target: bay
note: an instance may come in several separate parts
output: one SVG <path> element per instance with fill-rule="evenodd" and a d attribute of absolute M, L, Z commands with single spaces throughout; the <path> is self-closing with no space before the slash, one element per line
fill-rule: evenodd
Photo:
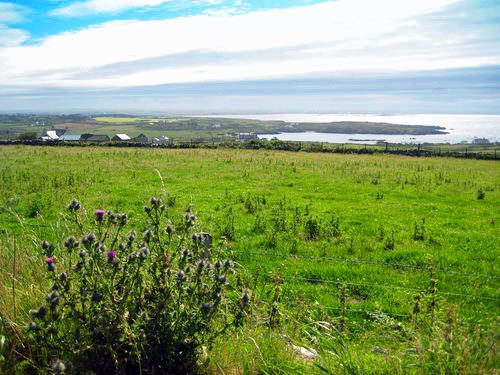
<path fill-rule="evenodd" d="M 476 138 L 486 138 L 493 142 L 500 142 L 500 115 L 452 114 L 383 114 L 379 115 L 375 114 L 303 114 L 284 113 L 280 114 L 231 114 L 211 115 L 203 117 L 219 117 L 264 120 L 281 120 L 287 122 L 321 122 L 354 121 L 382 122 L 406 125 L 432 125 L 443 126 L 449 134 L 439 135 L 425 135 L 421 136 L 405 135 L 355 134 L 306 132 L 271 134 L 260 134 L 258 138 L 265 139 L 276 138 L 282 140 L 339 143 L 350 143 L 373 144 L 378 140 L 382 140 L 393 143 L 459 143 L 465 141 L 470 143 Z M 349 139 L 356 139 L 359 141 L 353 141 Z"/>

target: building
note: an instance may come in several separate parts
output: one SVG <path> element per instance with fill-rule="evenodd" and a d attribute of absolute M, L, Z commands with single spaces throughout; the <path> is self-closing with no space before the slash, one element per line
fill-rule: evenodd
<path fill-rule="evenodd" d="M 45 141 L 55 141 L 60 139 L 55 130 L 50 130 L 46 131 L 42 134 L 41 139 Z"/>
<path fill-rule="evenodd" d="M 77 134 L 73 135 L 73 134 L 66 133 L 61 136 L 60 135 L 60 140 L 63 141 L 71 142 L 80 141 L 81 139 L 82 134 Z"/>
<path fill-rule="evenodd" d="M 240 141 L 246 141 L 254 139 L 258 139 L 258 138 L 257 134 L 253 133 L 238 133 L 237 136 L 237 140 Z"/>
<path fill-rule="evenodd" d="M 490 143 L 489 139 L 483 138 L 475 138 L 472 140 L 472 144 L 488 144 Z"/>
<path fill-rule="evenodd" d="M 138 135 L 138 136 L 131 139 L 131 142 L 140 143 L 149 143 L 149 139 L 143 134 Z"/>
<path fill-rule="evenodd" d="M 117 134 L 111 138 L 111 141 L 130 141 L 131 139 L 128 135 L 124 134 Z"/>
<path fill-rule="evenodd" d="M 82 134 L 80 140 L 80 141 L 87 142 L 109 142 L 110 140 L 109 136 L 105 135 L 86 134 Z"/>
<path fill-rule="evenodd" d="M 158 136 L 160 137 L 153 138 L 152 141 L 153 143 L 158 144 L 166 144 L 170 143 L 170 141 L 168 137 L 164 136 Z"/>

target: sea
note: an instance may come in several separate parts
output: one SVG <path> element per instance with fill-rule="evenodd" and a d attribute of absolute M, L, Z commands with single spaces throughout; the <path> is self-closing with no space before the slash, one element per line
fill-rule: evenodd
<path fill-rule="evenodd" d="M 410 135 L 351 134 L 335 133 L 303 132 L 286 132 L 278 134 L 260 134 L 259 139 L 271 139 L 276 138 L 282 140 L 337 143 L 350 143 L 373 144 L 379 141 L 385 141 L 391 143 L 417 144 L 422 143 L 469 143 L 478 138 L 485 138 L 492 142 L 500 142 L 500 115 L 440 114 L 331 114 L 318 114 L 285 113 L 281 114 L 230 114 L 208 115 L 202 117 L 217 117 L 268 120 L 281 120 L 287 122 L 318 122 L 357 121 L 380 122 L 409 125 L 435 125 L 444 127 L 447 134 L 414 136 Z"/>

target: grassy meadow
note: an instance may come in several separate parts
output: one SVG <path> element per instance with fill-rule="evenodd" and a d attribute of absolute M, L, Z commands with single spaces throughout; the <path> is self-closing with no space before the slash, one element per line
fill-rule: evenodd
<path fill-rule="evenodd" d="M 390 155 L 350 155 L 282 152 L 261 150 L 120 149 L 106 148 L 3 146 L 0 151 L 0 319 L 22 326 L 29 322 L 29 311 L 42 300 L 46 286 L 39 244 L 41 240 L 60 241 L 67 233 L 60 213 L 74 197 L 91 213 L 97 208 L 129 213 L 130 224 L 139 224 L 146 204 L 152 196 L 160 196 L 180 213 L 191 203 L 203 230 L 212 233 L 215 239 L 227 238 L 229 256 L 245 270 L 245 282 L 252 291 L 257 307 L 253 318 L 244 330 L 223 340 L 209 350 L 208 373 L 233 374 L 284 374 L 299 373 L 364 374 L 495 373 L 498 363 L 495 344 L 500 312 L 500 166 L 497 162 L 441 158 L 414 158 Z M 451 358 L 442 345 L 451 345 L 446 326 L 437 323 L 431 336 L 420 335 L 419 327 L 429 323 L 431 313 L 440 323 L 453 313 L 460 322 Z M 314 361 L 291 349 L 290 342 L 317 350 L 318 357 Z M 422 295 L 422 306 L 435 297 L 434 306 L 419 317 L 414 315 L 417 295 Z M 343 339 L 323 331 L 325 326 L 336 326 Z M 5 360 L 5 374 L 12 369 L 12 362 Z M 432 280 L 436 280 L 437 293 L 433 293 Z M 467 341 L 478 345 L 468 349 Z"/>

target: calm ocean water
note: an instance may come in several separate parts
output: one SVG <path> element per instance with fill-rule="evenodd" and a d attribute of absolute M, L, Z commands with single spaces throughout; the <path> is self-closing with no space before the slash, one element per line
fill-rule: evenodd
<path fill-rule="evenodd" d="M 339 134 L 310 132 L 294 133 L 268 134 L 259 135 L 259 138 L 270 139 L 274 137 L 283 140 L 308 141 L 340 143 L 353 142 L 348 139 L 360 139 L 383 140 L 396 143 L 458 143 L 464 141 L 470 142 L 475 138 L 486 138 L 492 141 L 500 141 L 500 115 L 455 115 L 439 114 L 393 115 L 333 114 L 244 114 L 240 115 L 219 115 L 211 117 L 242 118 L 264 120 L 282 120 L 288 122 L 321 122 L 344 121 L 358 121 L 381 122 L 412 125 L 436 125 L 445 127 L 449 134 L 443 135 L 408 136 L 361 134 Z M 360 141 L 357 143 L 375 143 L 375 141 Z"/>

